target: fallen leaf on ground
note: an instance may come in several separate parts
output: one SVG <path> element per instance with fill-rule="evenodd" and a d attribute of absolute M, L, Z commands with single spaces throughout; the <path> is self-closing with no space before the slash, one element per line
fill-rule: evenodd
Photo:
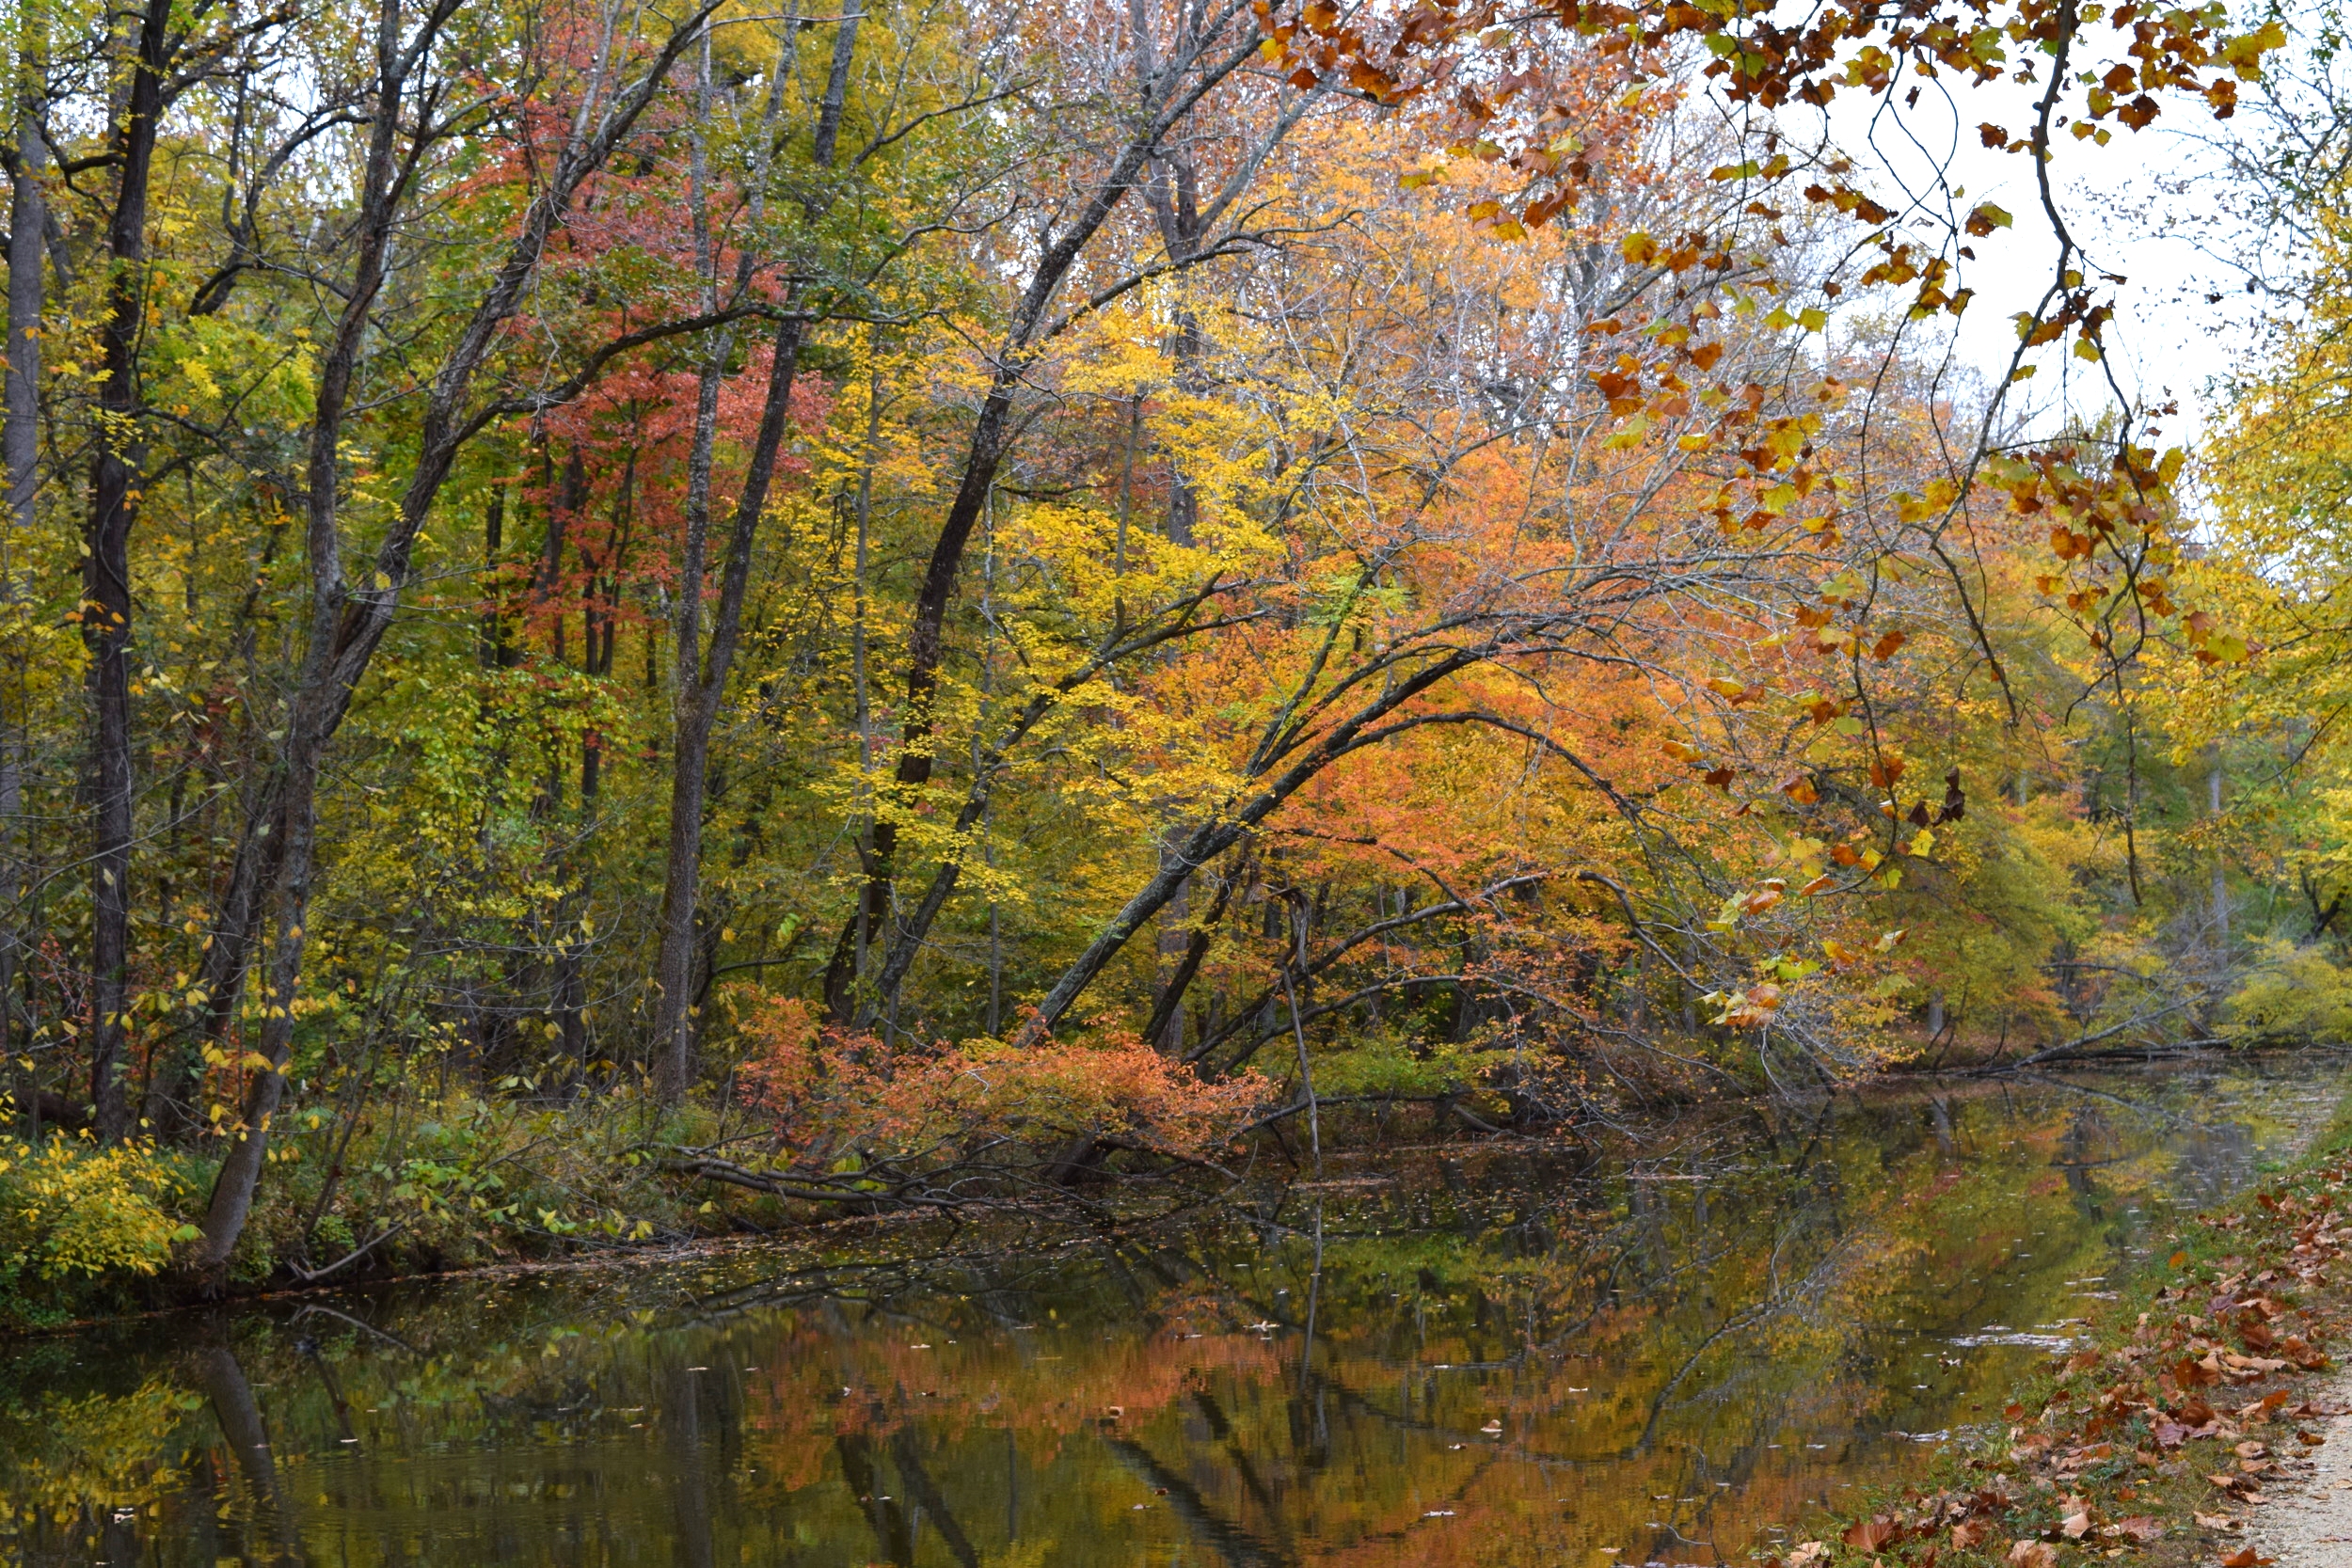
<path fill-rule="evenodd" d="M 2055 1568 L 2057 1560 L 2057 1549 L 2049 1544 L 2032 1540 L 2018 1540 L 2012 1545 L 2005 1560 L 2013 1568 Z"/>
<path fill-rule="evenodd" d="M 1875 1553 L 1892 1542 L 1899 1535 L 1899 1528 L 1894 1520 L 1882 1516 L 1854 1522 L 1842 1536 L 1845 1544 L 1862 1551 Z"/>

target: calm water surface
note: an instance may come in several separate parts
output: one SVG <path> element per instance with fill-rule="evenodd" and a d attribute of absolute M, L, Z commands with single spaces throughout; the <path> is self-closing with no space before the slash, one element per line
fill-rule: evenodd
<path fill-rule="evenodd" d="M 1760 1553 L 1847 1489 L 1901 1477 L 1996 1402 L 2009 1378 L 2063 1338 L 2119 1275 L 2163 1249 L 2183 1214 L 2232 1195 L 2325 1123 L 2346 1069 L 2309 1059 L 2253 1068 L 1919 1087 L 1822 1107 L 1755 1106 L 1693 1115 L 1621 1148 L 1423 1149 L 1331 1164 L 1327 1181 L 1117 1241 L 1048 1233 L 1006 1237 L 900 1223 L 828 1237 L 824 1251 L 752 1248 L 711 1261 L 291 1302 L 0 1349 L 0 1562 L 14 1564 L 921 1564 L 940 1568 L 1712 1562 Z"/>

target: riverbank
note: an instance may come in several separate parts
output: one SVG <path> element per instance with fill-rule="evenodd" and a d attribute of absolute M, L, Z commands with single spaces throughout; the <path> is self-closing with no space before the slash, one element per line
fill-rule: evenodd
<path fill-rule="evenodd" d="M 2225 1568 L 2337 1568 L 2352 1557 L 2352 1106 L 2347 1100 L 2326 1132 L 2297 1160 L 2236 1200 L 2188 1218 L 2164 1241 L 2170 1250 L 2082 1319 L 2043 1327 L 2071 1331 L 2072 1343 L 2020 1381 L 1998 1423 L 1962 1429 L 1928 1481 L 1834 1515 L 1785 1556 L 1786 1568 L 1994 1563 L 2041 1568 L 2107 1558 L 2165 1568 L 2218 1562 Z"/>
<path fill-rule="evenodd" d="M 2184 1217 L 2228 1202 L 2316 1145 L 2352 1077 L 2336 1060 L 1878 1087 L 1816 1103 L 1758 1101 L 1689 1110 L 1615 1139 L 1390 1143 L 1375 1158 L 1326 1143 L 1326 1180 L 1295 1186 L 1274 1156 L 1230 1199 L 1119 1233 L 1017 1216 L 866 1219 L 587 1269 L 504 1268 L 417 1285 L 367 1282 L 21 1341 L 0 1359 L 0 1510 L 13 1510 L 29 1560 L 151 1560 L 160 1568 L 204 1568 L 222 1558 L 371 1551 L 434 1565 L 593 1561 L 596 1541 L 673 1542 L 692 1560 L 1023 1560 L 1049 1568 L 1111 1568 L 1139 1560 L 1409 1562 L 1460 1568 L 1746 1561 L 1806 1508 L 1914 1481 L 1936 1463 L 1933 1435 L 1991 1416 L 2042 1352 L 1986 1325 L 2031 1327 L 2077 1312 L 2085 1280 L 2162 1259 Z"/>
<path fill-rule="evenodd" d="M 177 1264 L 211 1183 L 212 1163 L 196 1153 L 139 1143 L 105 1150 L 75 1137 L 0 1148 L 0 1337 L 64 1333 L 202 1306 L 294 1298 L 317 1291 L 609 1267 L 652 1266 L 728 1248 L 821 1245 L 849 1227 L 946 1215 L 1074 1220 L 1090 1231 L 1141 1224 L 1240 1189 L 1295 1186 L 1312 1170 L 1305 1140 L 1267 1127 L 1219 1165 L 1143 1158 L 1116 1148 L 1078 1166 L 1065 1157 L 1070 1139 L 993 1171 L 992 1186 L 957 1192 L 937 1183 L 935 1203 L 863 1190 L 858 1170 L 830 1174 L 821 1192 L 804 1179 L 776 1180 L 743 1118 L 692 1111 L 665 1115 L 626 1087 L 553 1102 L 461 1093 L 388 1108 L 400 1114 L 286 1126 L 278 1137 L 283 1158 L 230 1270 L 199 1278 Z M 1438 1105 L 1325 1103 L 1321 1141 L 1329 1159 L 1362 1164 L 1438 1154 L 1459 1159 L 1508 1149 L 1635 1153 L 1645 1134 L 1600 1122 L 1503 1134 L 1473 1133 Z M 2029 1084 L 2070 1064 L 2035 1069 L 1885 1073 L 1844 1087 L 1834 1101 L 1857 1104 Z M 1646 1125 L 1656 1134 L 1676 1122 L 1804 1111 L 1805 1101 L 1728 1095 L 1648 1106 Z M 2161 1074 L 2279 1063 L 2277 1052 L 2201 1053 L 2145 1066 Z"/>

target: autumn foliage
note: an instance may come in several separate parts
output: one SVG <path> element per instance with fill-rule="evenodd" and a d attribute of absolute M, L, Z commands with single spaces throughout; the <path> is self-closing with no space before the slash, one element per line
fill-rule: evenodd
<path fill-rule="evenodd" d="M 773 1122 L 775 1151 L 765 1168 L 781 1175 L 857 1172 L 861 1180 L 904 1184 L 941 1170 L 1047 1168 L 1090 1155 L 1090 1144 L 1204 1164 L 1222 1156 L 1267 1095 L 1265 1081 L 1247 1071 L 1209 1084 L 1128 1032 L 1023 1050 L 991 1042 L 930 1045 L 828 1031 L 803 1001 L 746 993 L 736 1000 L 748 1047 L 739 1071 L 744 1094 Z"/>
<path fill-rule="evenodd" d="M 1914 201 L 1837 136 L 1834 102 L 1910 114 L 1922 82 L 2031 90 L 2032 125 L 1978 124 L 1981 144 L 2037 170 L 2173 113 L 2225 118 L 2285 36 L 2213 8 L 1598 6 L 962 6 L 814 16 L 555 4 L 261 18 L 235 36 L 151 0 L 137 29 L 57 0 L 14 34 L 8 551 L 0 563 L 0 999 L 24 1122 L 217 1159 L 191 1261 L 267 1271 L 246 1227 L 363 1246 L 342 1152 L 434 1105 L 653 1118 L 623 1149 L 669 1176 L 839 1203 L 955 1191 L 956 1171 L 1160 1174 L 1404 1107 L 1450 1133 L 1569 1127 L 1656 1096 L 1846 1083 L 1893 1065 L 2274 1037 L 2336 1013 L 2280 1006 L 2279 975 L 2328 969 L 2344 853 L 2323 826 L 2235 810 L 2225 779 L 2305 777 L 2296 699 L 2259 679 L 2332 591 L 2331 564 L 2278 595 L 2256 549 L 2185 518 L 2194 461 L 2111 374 L 2115 300 L 2051 199 L 2045 254 L 1991 200 Z M 2001 363 L 1963 363 L 1952 337 L 1987 266 L 2048 265 Z M 2316 340 L 2249 419 L 2284 421 L 2329 373 Z M 2034 376 L 2095 378 L 2093 406 L 2024 407 Z M 303 1201 L 272 1198 L 272 1172 L 306 1161 L 330 1175 Z M 602 1197 L 539 1227 L 652 1224 Z M 2296 525 L 2238 506 L 2249 541 Z"/>

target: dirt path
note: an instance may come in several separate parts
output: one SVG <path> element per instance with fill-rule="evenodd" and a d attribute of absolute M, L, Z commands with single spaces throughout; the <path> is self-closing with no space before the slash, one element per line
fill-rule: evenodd
<path fill-rule="evenodd" d="M 2352 1376 L 2338 1375 L 2312 1402 L 2316 1405 L 2347 1413 L 2304 1419 L 2300 1429 L 2324 1435 L 2326 1444 L 2310 1451 L 2308 1471 L 2298 1465 L 2299 1480 L 2282 1481 L 2271 1490 L 2272 1502 L 2251 1511 L 2248 1539 L 2263 1558 L 2275 1558 L 2280 1568 L 2352 1568 Z M 2302 1448 L 2290 1436 L 2282 1448 Z"/>

